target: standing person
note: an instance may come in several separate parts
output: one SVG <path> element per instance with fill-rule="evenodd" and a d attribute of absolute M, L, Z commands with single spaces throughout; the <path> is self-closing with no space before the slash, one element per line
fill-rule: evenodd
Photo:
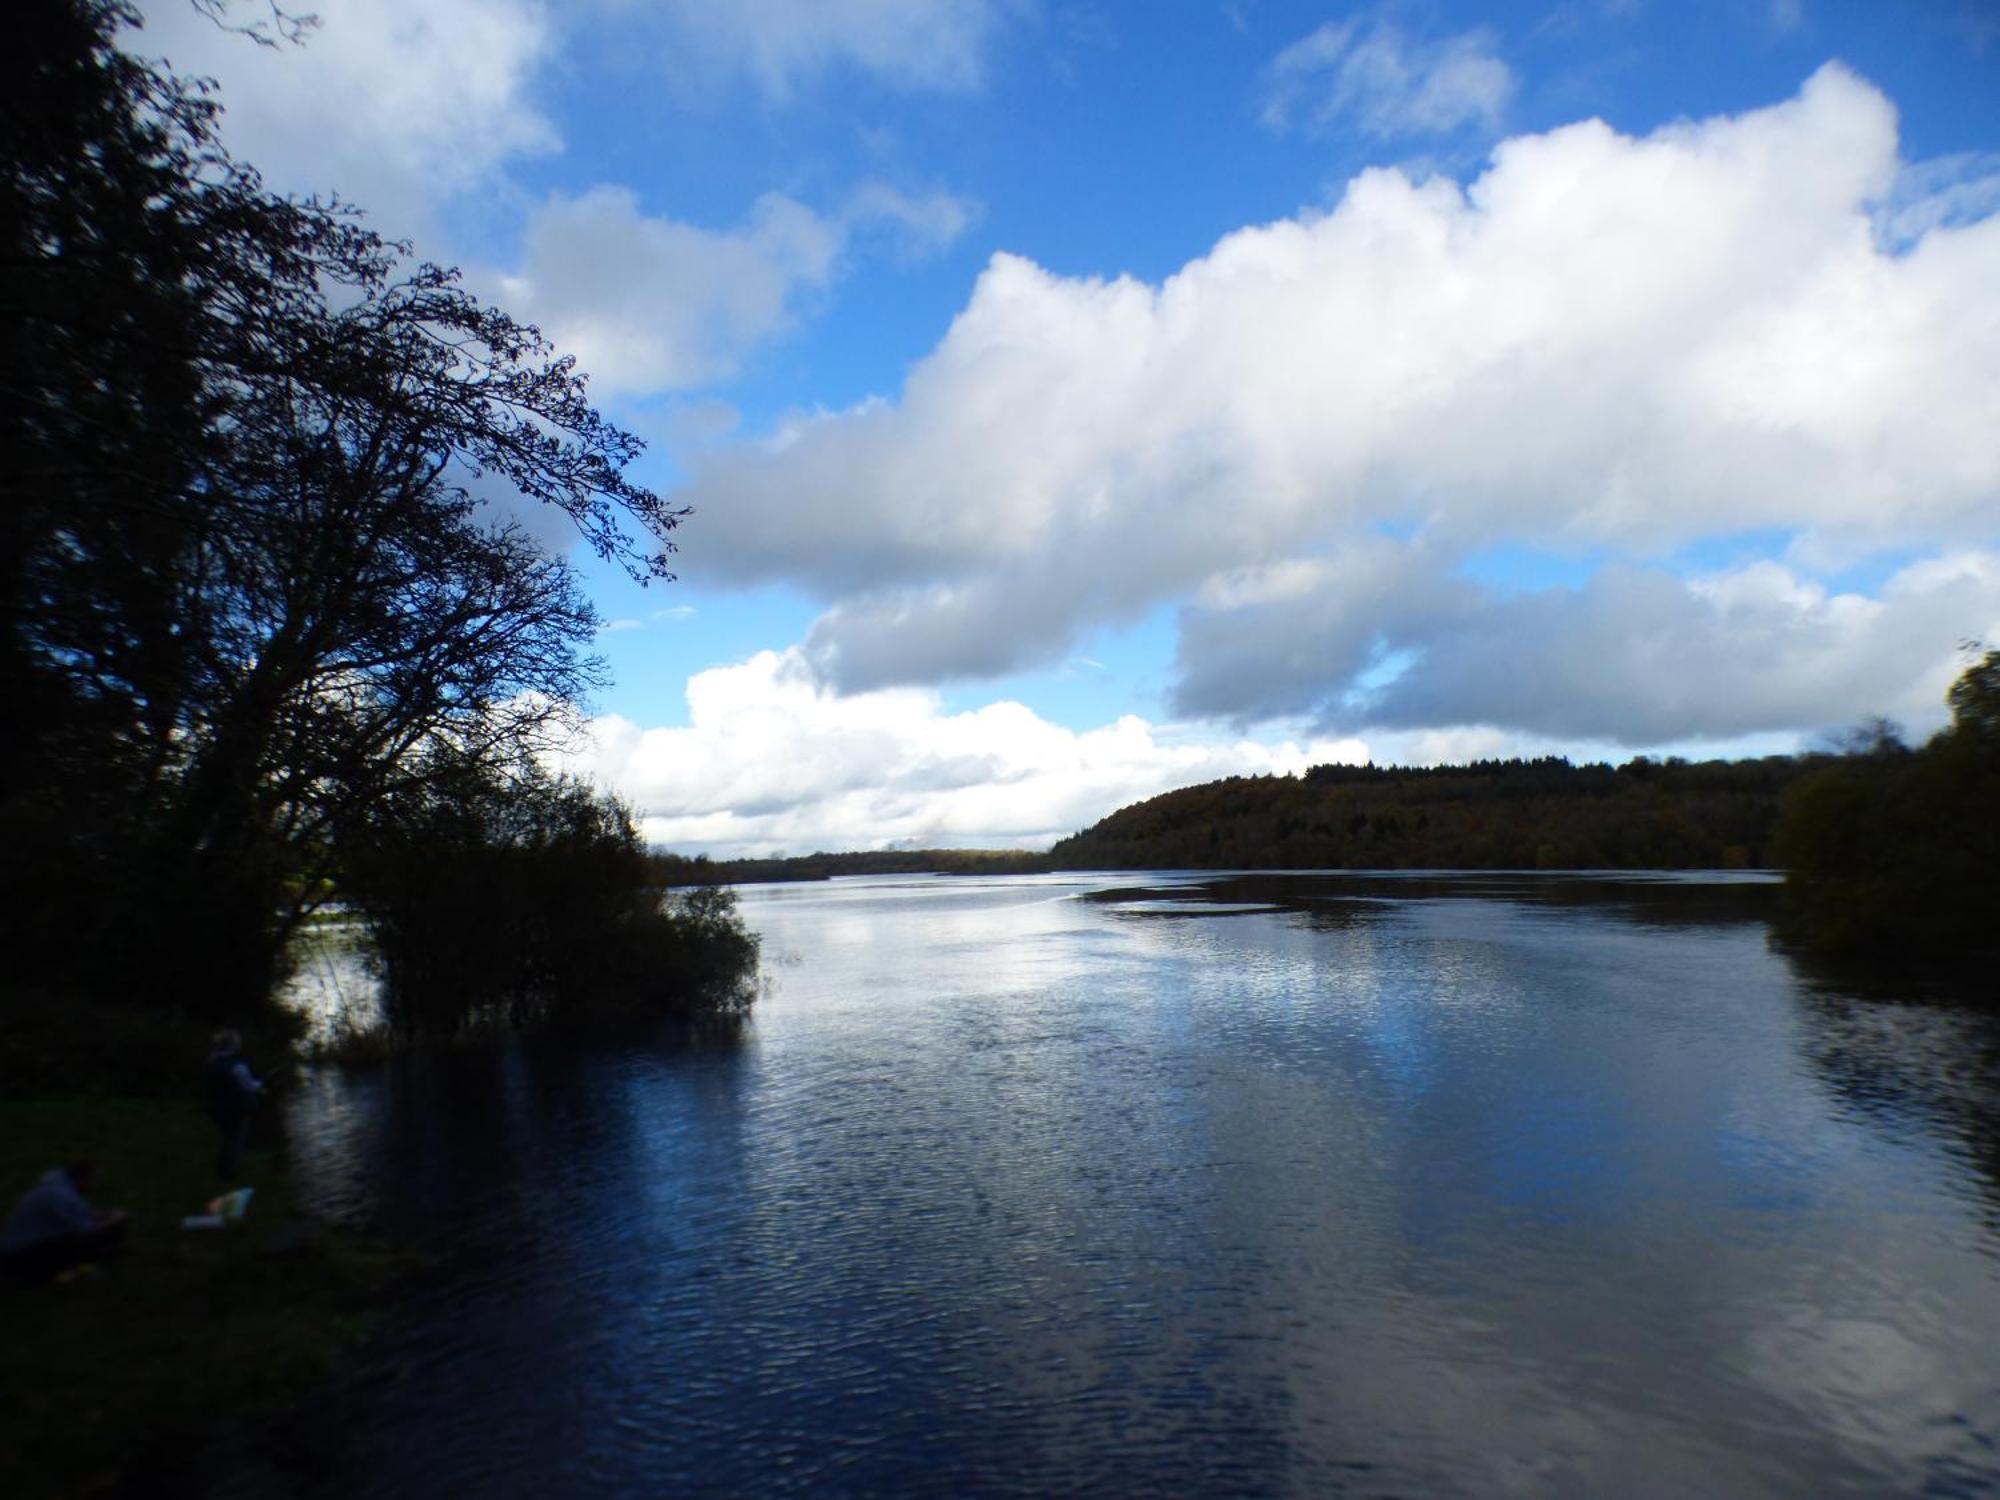
<path fill-rule="evenodd" d="M 78 1160 L 46 1172 L 19 1202 L 0 1232 L 0 1264 L 9 1279 L 21 1285 L 36 1285 L 79 1265 L 105 1257 L 120 1248 L 128 1219 L 125 1211 L 93 1208 L 83 1195 L 96 1175 L 94 1161 Z"/>
<path fill-rule="evenodd" d="M 226 1029 L 216 1032 L 204 1067 L 203 1080 L 206 1109 L 221 1135 L 218 1170 L 223 1179 L 233 1179 L 238 1175 L 241 1154 L 252 1108 L 265 1089 L 241 1056 L 241 1037 L 234 1029 Z"/>

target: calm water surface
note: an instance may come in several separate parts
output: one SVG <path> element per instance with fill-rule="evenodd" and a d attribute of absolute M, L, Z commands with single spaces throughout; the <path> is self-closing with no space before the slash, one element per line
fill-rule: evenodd
<path fill-rule="evenodd" d="M 381 1220 L 443 1256 L 384 1347 L 314 1407 L 295 1452 L 238 1476 L 238 1488 L 384 1494 L 1950 1495 L 2000 1487 L 2000 1261 L 1995 1026 L 1974 1012 L 1862 1001 L 1802 976 L 1765 938 L 1766 885 L 1711 879 L 1130 877 L 852 880 L 746 889 L 744 914 L 764 934 L 768 990 L 739 1045 L 518 1054 L 319 1079 L 295 1108 L 309 1189 L 323 1209 Z"/>

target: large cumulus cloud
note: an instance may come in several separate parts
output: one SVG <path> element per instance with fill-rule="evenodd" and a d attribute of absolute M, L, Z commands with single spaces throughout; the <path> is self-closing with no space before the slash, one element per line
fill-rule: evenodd
<path fill-rule="evenodd" d="M 2000 518 L 2000 219 L 1913 205 L 1889 100 L 1836 63 L 1779 106 L 1629 138 L 1596 121 L 1503 142 L 1469 185 L 1377 169 L 1354 180 L 1333 210 L 1239 231 L 1162 284 L 1057 276 L 1016 255 L 995 257 L 939 346 L 913 368 L 900 395 L 836 413 L 803 414 L 766 440 L 693 454 L 688 562 L 718 576 L 802 583 L 830 605 L 807 644 L 819 678 L 847 692 L 1004 672 L 1067 650 L 1088 630 L 1174 600 L 1190 604 L 1176 687 L 1182 707 L 1250 720 L 1347 704 L 1400 645 L 1428 663 L 1367 696 L 1395 724 L 1499 723 L 1633 738 L 1653 731 L 1628 646 L 1677 610 L 1700 622 L 1707 595 L 1664 563 L 1690 543 L 1755 531 L 1789 537 L 1792 570 L 1898 549 L 1924 557 L 1992 545 Z M 1780 692 L 1797 631 L 1826 643 L 1838 608 L 1737 611 L 1716 629 L 1739 669 L 1709 679 L 1734 701 L 1712 715 L 1718 734 L 1766 726 L 1770 701 L 1818 719 L 1872 708 L 1885 673 L 1852 652 L 1824 651 L 1808 698 Z M 1454 643 L 1567 632 L 1606 643 L 1557 672 L 1571 710 L 1500 699 L 1443 669 Z M 1574 596 L 1526 602 L 1466 586 L 1459 564 L 1496 543 L 1592 553 L 1628 563 Z M 1865 601 L 1919 627 L 1898 638 L 1903 679 L 1933 674 L 1983 621 L 1881 597 Z"/>

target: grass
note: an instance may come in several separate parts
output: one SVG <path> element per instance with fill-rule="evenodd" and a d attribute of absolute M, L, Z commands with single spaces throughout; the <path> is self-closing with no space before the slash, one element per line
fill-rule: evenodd
<path fill-rule="evenodd" d="M 43 1171 L 66 1160 L 89 1156 L 100 1163 L 91 1201 L 132 1215 L 125 1250 L 95 1278 L 31 1289 L 0 1287 L 0 1493 L 17 1499 L 95 1494 L 131 1476 L 162 1450 L 189 1451 L 214 1419 L 282 1410 L 374 1326 L 382 1294 L 401 1264 L 383 1248 L 296 1221 L 278 1151 L 251 1149 L 241 1182 L 258 1190 L 245 1220 L 225 1230 L 185 1231 L 179 1223 L 222 1189 L 214 1172 L 215 1134 L 196 1104 L 175 1099 L 112 1098 L 0 1102 L 0 1209 L 9 1208 Z"/>

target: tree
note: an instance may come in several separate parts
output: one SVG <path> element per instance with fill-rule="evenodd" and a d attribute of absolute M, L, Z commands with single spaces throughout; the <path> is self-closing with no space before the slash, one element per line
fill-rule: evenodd
<path fill-rule="evenodd" d="M 1788 870 L 1784 928 L 1806 948 L 1867 958 L 1946 959 L 1993 951 L 2000 928 L 2000 652 L 1988 650 L 1971 660 L 1947 693 L 1953 722 L 1918 751 L 1889 755 L 1866 752 L 1836 760 L 1798 781 L 1786 794 L 1776 841 Z"/>
<path fill-rule="evenodd" d="M 198 1010 L 233 1013 L 267 995 L 288 930 L 311 902 L 342 843 L 407 803 L 401 794 L 443 759 L 489 770 L 522 764 L 570 714 L 598 671 L 581 652 L 596 623 L 565 561 L 544 555 L 473 496 L 474 485 L 567 513 L 588 545 L 641 579 L 663 578 L 679 513 L 623 475 L 641 445 L 590 406 L 583 377 L 537 333 L 467 294 L 454 272 L 417 263 L 338 203 L 277 198 L 215 140 L 216 103 L 202 90 L 117 50 L 116 32 L 139 18 L 118 0 L 27 0 L 1 79 L 0 293 L 6 409 L 0 456 L 5 543 L 0 681 L 29 728 L 7 748 L 0 831 L 18 850 L 6 921 L 18 955 L 116 991 L 136 985 Z"/>
<path fill-rule="evenodd" d="M 2000 650 L 1983 649 L 1978 642 L 1968 641 L 1964 648 L 1968 655 L 1976 657 L 1948 690 L 1947 699 L 1953 715 L 1952 733 L 1966 743 L 1979 746 L 1987 754 L 2000 753 Z"/>
<path fill-rule="evenodd" d="M 109 33 L 128 13 L 111 7 L 35 2 L 19 9 L 0 70 L 0 441 L 0 680 L 18 729 L 0 742 L 0 835 L 17 851 L 1 901 L 18 966 L 65 956 L 80 888 L 104 882 L 111 844 L 146 783 L 145 727 L 178 642 L 157 624 L 174 613 L 174 587 L 153 561 L 182 527 L 173 499 L 187 484 L 205 415 L 196 354 L 202 322 L 194 250 L 209 232 L 204 215 L 242 184 L 206 152 L 211 105 L 115 51 Z"/>

